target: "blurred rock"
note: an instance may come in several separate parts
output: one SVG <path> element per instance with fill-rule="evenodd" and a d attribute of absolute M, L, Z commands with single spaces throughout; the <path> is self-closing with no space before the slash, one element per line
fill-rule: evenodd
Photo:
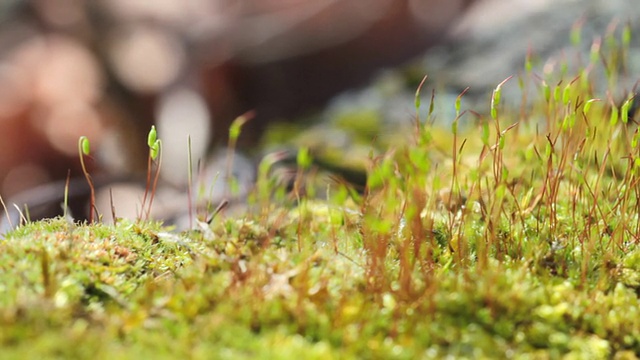
<path fill-rule="evenodd" d="M 621 28 L 629 22 L 634 35 L 640 31 L 640 8 L 635 3 L 622 0 L 487 0 L 473 7 L 452 30 L 449 41 L 430 50 L 423 62 L 423 68 L 430 76 L 431 83 L 446 89 L 449 95 L 456 95 L 466 87 L 471 87 L 463 99 L 468 107 L 478 111 L 487 111 L 491 92 L 496 85 L 509 76 L 523 75 L 525 61 L 528 53 L 532 55 L 533 71 L 542 79 L 557 82 L 562 79 L 558 75 L 562 62 L 567 64 L 569 74 L 575 74 L 575 69 L 588 63 L 590 50 L 594 40 L 603 38 L 613 32 L 619 40 Z M 640 76 L 640 39 L 633 35 L 628 67 L 620 76 L 618 95 L 626 96 Z M 515 104 L 521 100 L 521 91 L 515 78 L 503 87 L 503 102 Z M 571 32 L 574 27 L 580 28 L 581 42 L 577 45 L 570 43 Z M 605 83 L 603 73 L 591 72 L 602 92 Z"/>

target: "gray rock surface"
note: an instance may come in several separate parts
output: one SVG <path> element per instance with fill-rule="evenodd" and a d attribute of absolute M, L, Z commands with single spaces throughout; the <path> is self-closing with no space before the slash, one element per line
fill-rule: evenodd
<path fill-rule="evenodd" d="M 640 27 L 640 7 L 635 1 L 615 0 L 487 0 L 472 8 L 450 34 L 451 40 L 445 45 L 435 48 L 424 57 L 423 66 L 434 82 L 455 93 L 469 86 L 467 101 L 487 101 L 492 89 L 501 81 L 509 76 L 523 74 L 526 55 L 530 51 L 538 61 L 534 62 L 533 72 L 543 78 L 555 78 L 550 73 L 558 69 L 560 62 L 565 61 L 569 64 L 569 71 L 589 61 L 589 51 L 594 40 L 615 30 L 619 40 L 620 29 L 629 21 L 633 30 L 628 72 L 622 76 L 620 85 L 628 91 L 634 85 L 640 72 L 640 39 L 636 35 Z M 503 98 L 514 98 L 520 101 L 520 92 L 514 80 L 503 92 Z M 581 43 L 577 47 L 569 41 L 573 26 L 581 26 Z"/>
<path fill-rule="evenodd" d="M 484 114 L 488 114 L 491 93 L 497 84 L 511 75 L 516 76 L 503 87 L 502 103 L 520 106 L 522 90 L 518 86 L 517 77 L 525 73 L 524 64 L 528 53 L 532 53 L 533 65 L 532 72 L 538 79 L 528 79 L 531 90 L 539 89 L 540 79 L 544 79 L 551 85 L 572 80 L 576 69 L 589 62 L 589 54 L 593 41 L 614 31 L 619 40 L 622 27 L 629 23 L 633 30 L 626 71 L 620 75 L 617 88 L 610 90 L 616 99 L 622 98 L 633 88 L 640 74 L 640 37 L 636 35 L 640 29 L 640 6 L 635 1 L 615 0 L 487 0 L 476 3 L 451 30 L 444 44 L 430 49 L 412 68 L 412 72 L 429 75 L 423 91 L 423 105 L 421 111 L 425 116 L 431 90 L 436 89 L 436 120 L 438 124 L 448 125 L 455 117 L 454 102 L 459 93 L 469 87 L 462 101 L 462 108 L 472 110 Z M 415 84 L 400 87 L 404 74 L 397 71 L 384 72 L 368 89 L 348 92 L 336 98 L 324 115 L 329 121 L 337 116 L 356 112 L 363 108 L 376 110 L 389 128 L 397 130 L 399 124 L 409 124 L 414 110 Z M 592 75 L 596 80 L 596 92 L 603 95 L 607 89 L 602 70 L 595 69 Z M 580 24 L 581 41 L 578 47 L 571 43 L 571 31 L 576 24 Z M 567 80 L 558 74 L 562 61 L 568 64 Z"/>

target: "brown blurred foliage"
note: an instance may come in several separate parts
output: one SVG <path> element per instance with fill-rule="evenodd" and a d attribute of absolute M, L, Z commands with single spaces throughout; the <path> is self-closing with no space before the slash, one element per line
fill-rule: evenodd
<path fill-rule="evenodd" d="M 92 163 L 96 172 L 131 172 L 145 168 L 146 133 L 152 123 L 158 122 L 161 136 L 182 138 L 181 130 L 193 134 L 198 156 L 214 143 L 225 141 L 228 126 L 235 116 L 254 109 L 256 117 L 243 134 L 243 144 L 250 144 L 257 139 L 265 122 L 292 118 L 315 110 L 341 89 L 363 85 L 377 68 L 398 64 L 420 53 L 439 40 L 448 26 L 473 0 L 154 0 L 4 0 L 0 6 L 0 194 L 7 196 L 41 183 L 66 177 L 68 169 L 78 176 L 77 140 L 83 134 L 91 140 L 95 158 Z"/>

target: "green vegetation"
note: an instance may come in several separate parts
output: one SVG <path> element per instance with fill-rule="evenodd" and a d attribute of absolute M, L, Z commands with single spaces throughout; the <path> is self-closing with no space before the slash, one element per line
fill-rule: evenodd
<path fill-rule="evenodd" d="M 572 75 L 567 64 L 559 64 L 558 71 L 536 76 L 529 58 L 522 74 L 497 85 L 484 116 L 461 109 L 460 96 L 454 105 L 456 117 L 449 129 L 433 126 L 434 108 L 428 105 L 428 114 L 385 151 L 371 151 L 366 160 L 367 186 L 363 193 L 334 177 L 329 182 L 314 168 L 313 149 L 307 147 L 298 155 L 295 181 L 289 190 L 274 181 L 271 169 L 275 157 L 264 158 L 246 216 L 238 218 L 214 217 L 210 224 L 196 221 L 196 230 L 177 234 L 157 223 L 119 221 L 116 226 L 74 224 L 62 219 L 26 224 L 0 241 L 0 352 L 3 358 L 271 358 L 294 359 L 369 358 L 392 359 L 439 358 L 504 358 L 633 359 L 640 356 L 640 135 L 636 129 L 633 91 L 618 99 L 617 77 L 625 72 L 625 57 L 630 35 L 626 28 L 595 42 L 588 60 Z M 523 107 L 509 108 L 501 91 L 505 86 L 521 86 Z M 415 107 L 425 101 L 418 91 Z M 578 47 L 579 35 L 571 37 Z"/>

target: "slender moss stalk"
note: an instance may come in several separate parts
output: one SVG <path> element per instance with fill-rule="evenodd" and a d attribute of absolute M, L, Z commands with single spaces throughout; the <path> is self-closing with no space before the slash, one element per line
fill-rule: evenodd
<path fill-rule="evenodd" d="M 161 140 L 157 138 L 157 132 L 154 125 L 152 126 L 148 135 L 147 143 L 149 150 L 147 169 L 147 176 L 145 190 L 143 197 L 139 219 L 141 219 L 143 214 L 145 215 L 145 219 L 148 220 L 150 215 L 151 207 L 154 199 L 160 172 L 161 162 Z M 152 172 L 153 164 L 156 160 L 158 159 L 155 169 L 152 182 Z M 149 198 L 149 202 L 147 205 L 147 198 Z"/>
<path fill-rule="evenodd" d="M 97 214 L 97 210 L 95 206 L 95 190 L 93 182 L 91 177 L 86 167 L 84 160 L 84 156 L 90 156 L 90 142 L 86 136 L 80 136 L 78 143 L 78 147 L 80 160 L 83 173 L 89 185 L 90 189 L 90 201 L 89 222 L 92 223 L 94 222 L 94 213 Z"/>

